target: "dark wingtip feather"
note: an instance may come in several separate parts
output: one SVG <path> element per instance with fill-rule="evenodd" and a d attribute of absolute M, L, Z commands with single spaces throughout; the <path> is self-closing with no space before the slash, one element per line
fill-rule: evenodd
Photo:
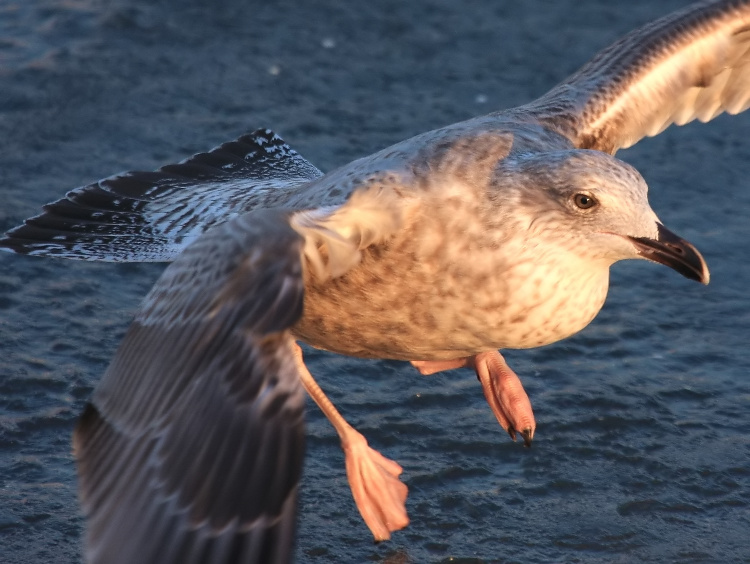
<path fill-rule="evenodd" d="M 7 232 L 0 240 L 0 250 L 21 254 L 96 261 L 125 262 L 169 262 L 193 240 L 208 229 L 256 206 L 263 191 L 297 185 L 320 176 L 321 172 L 303 158 L 270 129 L 259 129 L 205 153 L 199 153 L 179 163 L 167 165 L 156 171 L 137 171 L 124 173 L 69 191 L 64 198 L 45 205 L 42 212 Z"/>

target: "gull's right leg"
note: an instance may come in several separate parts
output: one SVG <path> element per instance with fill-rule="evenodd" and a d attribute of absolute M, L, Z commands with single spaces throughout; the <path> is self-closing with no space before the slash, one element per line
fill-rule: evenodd
<path fill-rule="evenodd" d="M 499 423 L 509 434 L 515 442 L 517 431 L 522 435 L 525 445 L 530 447 L 536 425 L 531 404 L 518 376 L 507 364 L 498 350 L 492 350 L 469 357 L 437 361 L 412 361 L 411 364 L 423 375 L 464 367 L 473 367 L 482 386 L 485 397 Z"/>
<path fill-rule="evenodd" d="M 523 438 L 525 446 L 530 447 L 533 438 L 536 425 L 531 405 L 527 395 L 516 373 L 509 367 L 499 351 L 495 350 L 478 354 L 471 358 L 486 399 L 501 426 L 506 430 L 515 442 L 518 431 Z"/>
<path fill-rule="evenodd" d="M 295 345 L 295 358 L 302 383 L 308 393 L 317 404 L 332 424 L 339 435 L 345 456 L 347 476 L 355 502 L 365 522 L 371 531 L 376 541 L 382 541 L 390 538 L 390 532 L 405 528 L 409 522 L 405 506 L 408 489 L 397 477 L 403 472 L 401 466 L 368 446 L 366 439 L 347 422 L 320 388 L 304 364 L 301 348 Z"/>

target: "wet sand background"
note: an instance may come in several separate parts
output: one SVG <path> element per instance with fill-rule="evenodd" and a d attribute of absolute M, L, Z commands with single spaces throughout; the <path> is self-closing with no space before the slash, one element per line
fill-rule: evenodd
<path fill-rule="evenodd" d="M 639 168 L 650 185 L 652 205 L 665 223 L 702 249 L 713 271 L 706 289 L 654 264 L 617 264 L 608 303 L 592 325 L 575 338 L 538 350 L 507 353 L 532 398 L 539 425 L 532 450 L 510 442 L 494 419 L 471 371 L 421 377 L 406 363 L 358 361 L 321 353 L 309 355 L 310 368 L 341 410 L 375 447 L 404 465 L 412 524 L 389 542 L 374 545 L 352 502 L 335 433 L 311 403 L 308 412 L 308 453 L 302 490 L 297 562 L 750 562 L 750 351 L 750 302 L 746 296 L 750 277 L 750 114 L 672 129 L 617 155 Z M 324 172 L 417 133 L 486 112 L 523 103 L 539 96 L 620 35 L 687 2 L 524 1 L 298 2 L 79 0 L 0 1 L 0 229 L 7 230 L 71 188 L 127 169 L 152 169 L 202 151 L 259 127 L 271 127 Z M 78 512 L 70 437 L 77 416 L 115 349 L 137 305 L 163 266 L 88 264 L 0 254 L 0 563 L 79 562 L 83 521 Z"/>

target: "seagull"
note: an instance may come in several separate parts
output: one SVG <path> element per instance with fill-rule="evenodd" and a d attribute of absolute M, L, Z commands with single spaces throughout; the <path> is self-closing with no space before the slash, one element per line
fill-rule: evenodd
<path fill-rule="evenodd" d="M 750 0 L 700 2 L 641 27 L 600 52 L 580 70 L 531 103 L 420 134 L 324 175 L 270 130 L 260 130 L 155 172 L 129 172 L 74 190 L 7 234 L 0 246 L 15 253 L 103 261 L 173 261 L 146 298 L 73 434 L 82 506 L 88 521 L 85 557 L 91 562 L 289 562 L 295 523 L 297 490 L 304 449 L 303 389 L 314 399 L 339 433 L 354 501 L 376 541 L 408 525 L 401 466 L 378 452 L 343 418 L 307 370 L 297 341 L 342 355 L 410 361 L 422 374 L 472 366 L 496 419 L 511 436 L 532 441 L 536 425 L 528 395 L 498 350 L 540 347 L 578 333 L 597 315 L 607 296 L 610 265 L 624 259 L 644 259 L 667 266 L 686 277 L 707 285 L 710 273 L 698 249 L 666 228 L 648 204 L 646 183 L 636 169 L 614 157 L 616 152 L 668 127 L 740 112 L 750 107 Z"/>

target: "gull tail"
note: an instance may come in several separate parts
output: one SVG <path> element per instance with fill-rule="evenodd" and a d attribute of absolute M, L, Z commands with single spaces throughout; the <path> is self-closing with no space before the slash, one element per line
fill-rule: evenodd
<path fill-rule="evenodd" d="M 44 206 L 43 212 L 9 231 L 0 240 L 0 250 L 23 254 L 95 261 L 122 262 L 170 262 L 187 246 L 210 228 L 257 207 L 273 207 L 283 204 L 290 195 L 290 191 L 322 175 L 319 170 L 303 158 L 270 129 L 260 129 L 204 153 L 200 153 L 180 163 L 165 166 L 154 172 L 139 171 L 123 173 L 68 192 L 64 198 Z"/>

